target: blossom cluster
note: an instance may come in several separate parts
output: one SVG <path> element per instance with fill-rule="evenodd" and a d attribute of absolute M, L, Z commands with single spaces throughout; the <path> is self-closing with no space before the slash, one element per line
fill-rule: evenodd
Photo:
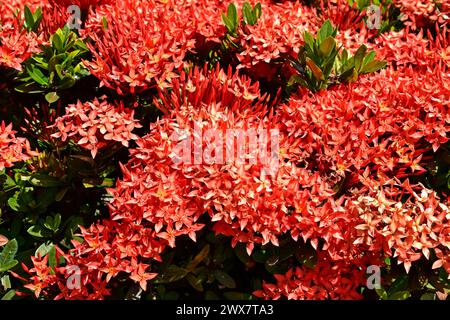
<path fill-rule="evenodd" d="M 284 247 L 286 240 L 296 248 L 311 247 L 318 261 L 312 266 L 295 260 L 283 274 L 267 274 L 253 294 L 262 299 L 362 299 L 368 266 L 386 266 L 386 258 L 396 262 L 405 274 L 410 274 L 425 261 L 434 270 L 450 275 L 450 192 L 433 181 L 437 165 L 450 166 L 449 154 L 450 130 L 450 34 L 446 27 L 448 3 L 444 1 L 393 1 L 402 13 L 405 29 L 372 30 L 366 25 L 364 11 L 344 0 L 317 1 L 313 6 L 300 1 L 260 1 L 262 14 L 254 25 L 241 23 L 244 0 L 235 1 L 239 17 L 235 35 L 231 34 L 220 18 L 230 4 L 220 0 L 27 1 L 32 11 L 43 8 L 43 22 L 35 33 L 23 28 L 23 21 L 14 15 L 15 9 L 22 10 L 26 1 L 17 0 L 0 4 L 0 67 L 17 73 L 54 31 L 68 21 L 67 5 L 76 4 L 82 9 L 80 37 L 91 53 L 81 62 L 92 76 L 72 81 L 86 86 L 71 86 L 72 91 L 62 92 L 54 112 L 55 100 L 44 108 L 52 115 L 46 128 L 51 134 L 33 136 L 58 161 L 63 162 L 59 139 L 73 155 L 81 151 L 91 155 L 94 164 L 105 151 L 113 154 L 121 143 L 125 155 L 107 158 L 116 173 L 114 186 L 103 190 L 102 209 L 64 247 L 72 247 L 65 252 L 54 241 L 56 253 L 33 256 L 28 278 L 21 278 L 37 298 L 74 299 L 102 299 L 111 296 L 116 280 L 137 285 L 144 291 L 153 284 L 166 253 L 177 249 L 180 241 L 197 242 L 207 231 L 228 238 L 233 248 L 243 246 L 250 260 L 259 248 Z M 311 59 L 294 71 L 293 61 L 308 38 L 304 33 L 317 34 L 326 20 L 338 28 L 335 47 L 349 50 L 355 66 L 362 63 L 357 51 L 364 43 L 378 59 L 388 63 L 385 69 L 357 74 L 348 83 L 331 75 L 328 88 L 312 92 L 305 87 L 287 88 L 286 82 L 297 72 L 324 75 Z M 11 125 L 0 126 L 0 171 L 36 155 L 26 138 L 16 138 Z M 276 132 L 276 149 L 267 140 L 262 152 L 272 153 L 269 162 L 262 163 L 253 149 L 252 138 L 236 139 L 230 147 L 222 138 L 229 132 L 255 132 L 260 142 L 266 132 Z M 321 39 L 314 56 L 321 57 L 334 49 L 334 39 Z M 34 100 L 31 92 L 24 103 L 36 119 L 43 111 L 31 106 L 30 100 L 42 105 L 43 98 Z M 244 150 L 243 161 L 223 161 L 222 155 L 236 155 Z M 75 267 L 81 285 L 67 286 Z M 53 75 L 64 79 L 65 73 L 55 68 Z M 87 98 L 75 90 L 89 87 Z M 49 184 L 59 186 L 53 179 Z"/>
<path fill-rule="evenodd" d="M 94 159 L 99 149 L 110 147 L 112 142 L 118 142 L 127 148 L 129 145 L 129 141 L 139 139 L 136 135 L 131 132 L 136 128 L 142 127 L 134 117 L 134 111 L 124 107 L 123 103 L 116 105 L 110 104 L 106 101 L 101 102 L 96 99 L 94 101 L 83 103 L 79 101 L 75 104 L 67 106 L 65 115 L 56 119 L 53 126 L 58 130 L 51 136 L 62 140 L 63 141 L 70 139 L 82 147 L 90 151 Z"/>
<path fill-rule="evenodd" d="M 30 144 L 28 140 L 24 138 L 20 138 L 15 136 L 16 131 L 12 131 L 12 124 L 7 125 L 3 121 L 0 126 L 0 171 L 4 169 L 13 166 L 15 162 L 19 162 L 28 160 L 34 156 L 38 156 L 37 152 L 31 150 Z"/>
<path fill-rule="evenodd" d="M 450 17 L 449 15 L 450 11 L 450 5 L 448 1 L 444 0 L 419 0 L 421 1 L 413 0 L 395 0 L 394 3 L 401 10 L 402 14 L 401 20 L 405 22 L 405 25 L 410 26 L 415 29 L 432 26 L 437 23 L 443 26 L 448 24 Z"/>

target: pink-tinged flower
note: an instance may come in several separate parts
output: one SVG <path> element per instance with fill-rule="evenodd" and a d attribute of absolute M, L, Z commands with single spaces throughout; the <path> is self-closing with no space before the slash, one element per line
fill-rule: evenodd
<path fill-rule="evenodd" d="M 32 151 L 29 142 L 24 138 L 19 138 L 15 136 L 16 132 L 12 130 L 12 124 L 10 124 L 7 127 L 3 121 L 0 126 L 0 171 L 5 168 L 12 167 L 15 162 L 19 162 L 28 160 L 35 156 L 39 156 L 39 152 Z"/>
<path fill-rule="evenodd" d="M 56 128 L 57 132 L 51 135 L 55 138 L 59 138 L 63 141 L 70 139 L 85 149 L 90 150 L 94 159 L 98 150 L 106 148 L 114 142 L 118 142 L 127 148 L 129 145 L 129 141 L 139 139 L 136 135 L 131 132 L 136 128 L 142 127 L 134 117 L 134 111 L 123 106 L 123 102 L 117 105 L 111 104 L 105 101 L 101 102 L 96 99 L 93 101 L 82 104 L 79 100 L 76 104 L 67 106 L 65 115 L 56 119 L 55 123 L 52 127 Z"/>
<path fill-rule="evenodd" d="M 448 232 L 450 225 L 450 210 L 437 196 L 435 192 L 420 186 L 412 186 L 407 181 L 403 185 L 395 184 L 371 191 L 366 195 L 361 195 L 354 203 L 360 217 L 365 221 L 356 227 L 358 231 L 358 237 L 354 242 L 369 244 L 371 250 L 384 250 L 389 257 L 392 251 L 399 263 L 403 263 L 406 271 L 409 272 L 412 264 L 421 258 L 430 259 L 430 252 L 434 249 L 439 259 L 439 253 L 450 246 Z M 448 265 L 444 265 L 443 260 L 437 260 L 432 267 L 437 268 L 443 266 L 448 270 Z M 400 200 L 407 195 L 410 200 L 404 201 Z"/>

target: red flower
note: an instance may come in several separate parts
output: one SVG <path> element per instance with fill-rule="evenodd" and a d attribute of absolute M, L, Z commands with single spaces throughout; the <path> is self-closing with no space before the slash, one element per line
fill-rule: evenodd
<path fill-rule="evenodd" d="M 80 7 L 80 9 L 84 11 L 92 7 L 93 7 L 110 2 L 112 1 L 110 0 L 49 0 L 50 3 L 54 6 L 56 6 L 63 9 L 67 8 L 72 5 L 76 5 L 76 6 Z"/>
<path fill-rule="evenodd" d="M 170 2 L 166 3 L 152 2 L 137 0 L 127 0 L 100 7 L 89 17 L 83 35 L 92 39 L 88 46 L 93 54 L 93 61 L 86 61 L 86 66 L 90 69 L 91 73 L 101 80 L 101 84 L 116 90 L 120 94 L 124 94 L 138 92 L 154 86 L 165 87 L 176 76 L 176 72 L 186 66 L 184 58 L 188 50 L 194 47 L 194 42 L 195 21 L 186 20 L 186 16 L 191 16 L 189 12 L 184 10 L 180 4 Z M 103 25 L 106 20 L 107 26 Z"/>
<path fill-rule="evenodd" d="M 139 283 L 140 287 L 145 291 L 147 287 L 147 281 L 152 279 L 156 277 L 158 275 L 155 273 L 146 273 L 145 271 L 148 267 L 148 265 L 143 264 L 139 264 L 136 270 L 131 274 L 130 279 L 131 279 Z"/>
<path fill-rule="evenodd" d="M 60 137 L 63 142 L 70 138 L 85 149 L 90 150 L 94 159 L 99 149 L 105 148 L 111 145 L 111 142 L 120 142 L 123 146 L 128 147 L 129 140 L 136 140 L 138 137 L 131 132 L 136 128 L 142 127 L 134 117 L 134 111 L 124 107 L 122 103 L 118 105 L 109 105 L 106 101 L 100 102 L 96 99 L 92 102 L 82 103 L 80 101 L 75 105 L 69 105 L 66 109 L 66 115 L 56 119 L 54 126 L 59 130 L 51 136 L 59 139 Z"/>
<path fill-rule="evenodd" d="M 448 1 L 442 0 L 434 1 L 436 0 L 395 0 L 394 3 L 401 11 L 403 20 L 406 26 L 410 26 L 413 30 L 425 27 L 432 27 L 437 21 L 442 27 L 448 23 L 450 10 L 450 5 Z"/>
<path fill-rule="evenodd" d="M 0 126 L 0 171 L 4 169 L 12 166 L 16 162 L 25 161 L 35 156 L 39 156 L 39 153 L 32 151 L 29 143 L 26 139 L 22 138 L 16 138 L 15 135 L 16 132 L 12 130 L 12 124 L 10 124 L 7 127 L 3 121 Z"/>
<path fill-rule="evenodd" d="M 264 282 L 262 290 L 254 292 L 254 295 L 261 298 L 275 300 L 282 298 L 301 300 L 314 300 L 337 299 L 351 300 L 360 299 L 361 295 L 358 291 L 359 286 L 365 285 L 365 277 L 363 269 L 351 264 L 348 264 L 344 262 L 334 263 L 325 257 L 318 257 L 319 260 L 313 269 L 304 266 L 289 270 L 285 275 L 275 274 L 276 284 L 271 284 Z"/>

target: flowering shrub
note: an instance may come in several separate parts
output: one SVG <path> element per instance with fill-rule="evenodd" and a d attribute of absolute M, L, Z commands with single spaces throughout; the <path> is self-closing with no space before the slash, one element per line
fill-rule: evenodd
<path fill-rule="evenodd" d="M 447 1 L 247 1 L 165 0 L 85 1 L 0 1 L 0 205 L 0 295 L 7 299 L 447 299 L 450 287 L 450 62 Z M 78 5 L 80 15 L 68 8 Z"/>
<path fill-rule="evenodd" d="M 12 130 L 12 123 L 7 126 L 2 121 L 0 128 L 0 152 L 1 156 L 0 161 L 0 170 L 2 170 L 6 167 L 12 167 L 15 162 L 25 161 L 29 159 L 33 156 L 37 156 L 37 153 L 31 150 L 30 143 L 24 138 L 18 138 L 14 136 L 16 132 Z"/>

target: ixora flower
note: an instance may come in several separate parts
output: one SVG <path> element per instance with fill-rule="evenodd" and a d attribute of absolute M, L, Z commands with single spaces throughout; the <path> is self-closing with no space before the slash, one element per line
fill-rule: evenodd
<path fill-rule="evenodd" d="M 25 161 L 35 156 L 39 156 L 39 153 L 32 151 L 29 142 L 24 138 L 19 138 L 15 136 L 16 132 L 12 130 L 12 124 L 6 125 L 3 121 L 0 126 L 0 171 L 5 168 L 12 167 L 15 162 Z"/>
<path fill-rule="evenodd" d="M 373 250 L 386 250 L 386 254 L 390 256 L 392 250 L 399 263 L 403 263 L 408 273 L 413 263 L 423 257 L 430 260 L 430 252 L 434 249 L 437 254 L 450 248 L 450 236 L 448 232 L 450 225 L 450 210 L 445 203 L 441 202 L 435 192 L 420 185 L 416 186 L 412 185 L 405 181 L 402 185 L 394 184 L 390 186 L 381 187 L 377 190 L 372 190 L 366 195 L 361 195 L 355 202 L 359 216 L 364 219 L 364 223 L 356 227 L 359 235 L 355 242 L 365 242 L 370 245 Z M 450 271 L 449 264 L 441 264 L 438 259 L 433 267 L 445 266 L 446 272 Z M 410 199 L 405 202 L 400 199 L 406 196 Z"/>
<path fill-rule="evenodd" d="M 399 8 L 402 14 L 401 18 L 405 25 L 410 26 L 414 30 L 426 27 L 432 27 L 437 22 L 443 26 L 449 22 L 450 4 L 445 0 L 394 0 L 394 4 Z"/>
<path fill-rule="evenodd" d="M 21 63 L 30 57 L 33 53 L 38 51 L 39 39 L 35 33 L 28 33 L 27 30 L 22 28 L 21 25 L 20 20 L 15 16 L 16 10 L 23 10 L 24 1 L 17 1 L 7 2 L 2 0 L 0 3 L 1 8 L 0 13 L 0 66 L 11 68 L 21 71 L 22 69 Z"/>
<path fill-rule="evenodd" d="M 287 2 L 274 4 L 262 3 L 262 14 L 255 25 L 247 25 L 243 28 L 238 29 L 238 42 L 242 49 L 237 54 L 237 58 L 239 62 L 238 69 L 243 69 L 251 75 L 260 78 L 270 78 L 274 77 L 277 71 L 277 67 L 284 58 L 297 53 L 303 42 L 303 34 L 306 29 L 314 33 L 318 28 L 318 19 L 316 10 L 305 5 L 300 2 L 291 2 Z"/>
<path fill-rule="evenodd" d="M 274 276 L 276 280 L 276 284 L 264 282 L 262 290 L 254 292 L 255 296 L 269 300 L 276 300 L 283 298 L 298 300 L 321 300 L 338 299 L 351 300 L 360 299 L 361 295 L 358 291 L 358 287 L 365 284 L 365 278 L 364 269 L 357 266 L 343 262 L 334 263 L 329 261 L 326 256 L 323 255 L 318 258 L 317 264 L 312 269 L 304 266 L 289 270 L 286 274 L 279 274 Z"/>
<path fill-rule="evenodd" d="M 117 142 L 121 143 L 124 147 L 129 147 L 129 141 L 139 139 L 136 135 L 131 132 L 136 128 L 142 127 L 134 117 L 134 111 L 124 107 L 123 102 L 116 105 L 104 101 L 102 102 L 96 99 L 93 101 L 82 104 L 79 100 L 76 104 L 67 106 L 65 115 L 56 119 L 53 126 L 57 129 L 56 133 L 52 134 L 52 137 L 59 138 L 63 141 L 70 139 L 85 149 L 90 150 L 93 158 L 97 155 L 98 150 L 109 147 L 112 143 Z"/>
<path fill-rule="evenodd" d="M 181 4 L 169 2 L 165 3 L 136 0 L 119 1 L 113 5 L 106 5 L 99 8 L 89 17 L 83 35 L 93 41 L 87 43 L 93 55 L 92 61 L 86 61 L 86 65 L 93 74 L 101 80 L 101 84 L 113 89 L 120 94 L 139 92 L 152 87 L 166 87 L 171 80 L 177 76 L 177 72 L 187 65 L 184 59 L 187 52 L 194 47 L 195 21 L 185 18 L 191 14 L 183 9 Z"/>
<path fill-rule="evenodd" d="M 398 32 L 368 30 L 362 20 L 364 14 L 343 0 L 330 0 L 308 5 L 299 1 L 234 1 L 236 11 L 221 0 L 163 0 L 73 1 L 89 13 L 80 33 L 92 52 L 92 58 L 83 62 L 107 90 L 110 99 L 102 98 L 77 103 L 67 106 L 64 115 L 37 119 L 47 109 L 41 107 L 28 116 L 49 131 L 34 138 L 59 151 L 60 143 L 53 145 L 47 133 L 71 146 L 75 145 L 108 162 L 118 180 L 101 201 L 99 187 L 93 200 L 108 209 L 92 216 L 71 241 L 72 247 L 66 252 L 56 246 L 48 254 L 32 256 L 25 287 L 40 299 L 102 299 L 132 287 L 147 291 L 151 285 L 164 286 L 166 257 L 173 253 L 172 264 L 183 268 L 192 264 L 178 253 L 188 247 L 202 245 L 213 234 L 226 237 L 241 261 L 246 250 L 249 263 L 231 265 L 233 273 L 256 272 L 263 286 L 252 294 L 263 299 L 359 299 L 370 296 L 366 270 L 374 266 L 389 274 L 382 283 L 389 293 L 390 278 L 407 277 L 410 284 L 425 268 L 430 285 L 450 274 L 450 202 L 448 183 L 450 131 L 450 69 L 449 32 L 444 26 L 446 2 L 394 0 L 410 26 Z M 326 89 L 296 91 L 285 83 L 294 67 L 298 74 L 325 74 L 310 63 L 291 65 L 287 58 L 297 56 L 304 42 L 311 42 L 304 30 L 314 33 L 328 19 L 340 29 L 334 39 L 352 53 L 363 44 L 375 51 L 357 58 L 342 54 L 335 62 L 349 68 L 380 70 L 376 64 L 369 64 L 373 55 L 388 62 L 386 68 L 342 83 L 342 78 L 334 77 Z M 14 31 L 14 16 L 0 12 L 3 30 L 1 65 L 18 69 L 51 28 L 51 10 L 36 35 Z M 10 124 L 0 127 L 0 169 L 34 156 L 26 139 L 16 138 Z M 163 115 L 150 124 L 140 136 L 132 132 L 141 127 L 127 102 L 149 100 Z M 261 251 L 278 252 L 295 251 L 278 266 L 279 274 L 264 272 Z M 318 34 L 325 39 L 310 47 L 319 57 L 334 47 L 327 22 Z M 107 148 L 130 147 L 127 159 L 105 158 Z M 65 1 L 43 5 L 57 11 Z M 435 294 L 446 299 L 447 287 Z M 20 7 L 24 1 L 13 0 L 13 8 Z M 205 257 L 206 269 L 216 271 Z M 116 91 L 123 99 L 113 103 Z M 412 32 L 414 26 L 427 29 Z M 419 4 L 416 12 L 410 4 Z M 436 31 L 429 29 L 437 21 Z"/>
<path fill-rule="evenodd" d="M 358 9 L 356 1 L 353 5 L 350 5 L 348 0 L 320 0 L 320 6 L 322 13 L 321 17 L 325 22 L 328 18 L 339 30 L 347 30 L 351 29 L 355 31 L 359 29 L 364 29 L 364 16 L 363 12 Z"/>
<path fill-rule="evenodd" d="M 41 50 L 40 45 L 46 43 L 51 35 L 59 28 L 64 26 L 68 20 L 68 13 L 54 8 L 45 0 L 22 1 L 21 0 L 7 1 L 2 0 L 0 3 L 1 8 L 0 13 L 0 67 L 3 66 L 21 71 L 22 69 L 22 63 L 33 55 Z M 40 10 L 40 22 L 36 30 L 31 31 L 24 27 L 25 21 L 25 5 L 29 8 L 32 13 L 36 13 Z"/>
<path fill-rule="evenodd" d="M 391 249 L 408 272 L 413 262 L 423 257 L 428 258 L 430 248 L 437 248 L 440 242 L 445 247 L 442 236 L 448 226 L 446 215 L 439 203 L 447 204 L 421 185 L 408 188 L 391 188 L 385 192 L 396 200 L 382 202 L 384 207 L 380 208 L 380 193 L 384 186 L 395 182 L 401 184 L 422 173 L 436 151 L 449 141 L 450 122 L 448 102 L 450 98 L 449 75 L 443 63 L 427 68 L 391 67 L 377 74 L 361 78 L 358 83 L 338 86 L 315 94 L 302 92 L 277 110 L 277 115 L 280 119 L 280 130 L 297 141 L 297 148 L 288 150 L 287 157 L 298 166 L 306 167 L 320 175 L 323 180 L 333 185 L 333 191 L 340 190 L 342 197 L 336 201 L 329 198 L 325 199 L 325 204 L 313 211 L 303 202 L 296 203 L 292 215 L 298 222 L 291 230 L 292 236 L 301 236 L 305 241 L 310 239 L 313 246 L 317 247 L 318 239 L 324 241 L 323 250 L 327 250 L 332 259 L 351 261 L 363 253 L 373 252 L 382 255 L 390 255 Z M 390 224 L 392 220 L 402 220 L 398 229 L 403 230 L 404 225 L 415 225 L 401 235 L 388 228 L 374 235 L 374 226 Z M 365 196 L 375 201 L 371 215 L 356 214 L 362 206 L 360 202 Z M 418 201 L 399 203 L 397 196 L 402 197 L 408 193 L 414 198 L 424 192 L 429 195 L 425 203 Z M 434 222 L 439 241 L 432 241 L 424 236 L 430 221 Z M 389 217 L 389 221 L 383 214 L 383 210 Z"/>
<path fill-rule="evenodd" d="M 60 8 L 67 8 L 74 5 L 79 7 L 82 10 L 86 10 L 90 8 L 90 7 L 94 7 L 100 5 L 105 4 L 112 1 L 113 0 L 49 0 L 50 3 L 54 6 L 56 6 Z"/>
<path fill-rule="evenodd" d="M 420 68 L 426 69 L 435 68 L 436 65 L 442 65 L 444 71 L 450 69 L 450 38 L 446 32 L 433 37 L 428 30 L 426 38 L 423 31 L 415 34 L 407 30 L 402 30 L 398 32 L 390 32 L 380 35 L 372 46 L 377 52 L 377 56 L 396 66 L 413 66 L 415 69 Z M 434 71 L 437 75 L 440 70 L 438 69 Z"/>

